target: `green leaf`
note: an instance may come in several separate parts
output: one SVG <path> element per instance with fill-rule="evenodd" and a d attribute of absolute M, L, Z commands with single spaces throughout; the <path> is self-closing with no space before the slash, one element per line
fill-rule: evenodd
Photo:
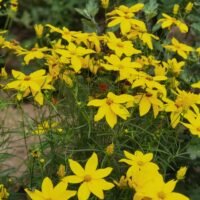
<path fill-rule="evenodd" d="M 82 21 L 84 31 L 87 32 L 96 32 L 97 30 L 96 31 L 96 26 L 92 21 L 85 19 L 80 20 Z"/>
<path fill-rule="evenodd" d="M 187 151 L 189 154 L 191 158 L 191 159 L 195 160 L 196 158 L 200 158 L 200 139 L 196 138 L 193 138 L 190 143 L 189 147 L 188 147 Z"/>
<path fill-rule="evenodd" d="M 32 21 L 31 15 L 26 11 L 24 11 L 22 16 L 20 20 L 26 27 L 29 27 Z"/>
<path fill-rule="evenodd" d="M 192 30 L 193 28 L 195 32 L 200 33 L 200 23 L 193 23 L 191 26 Z"/>
<path fill-rule="evenodd" d="M 157 15 L 158 5 L 157 0 L 153 0 L 149 1 L 149 3 L 145 4 L 144 11 L 145 15 L 147 19 L 147 21 L 148 21 Z"/>
<path fill-rule="evenodd" d="M 99 7 L 97 1 L 95 0 L 89 0 L 87 4 L 86 5 L 86 9 L 90 16 L 94 17 L 98 12 L 99 11 Z"/>
<path fill-rule="evenodd" d="M 74 9 L 79 13 L 79 14 L 88 19 L 92 19 L 91 18 L 89 14 L 86 9 L 82 9 L 84 10 L 77 8 Z"/>

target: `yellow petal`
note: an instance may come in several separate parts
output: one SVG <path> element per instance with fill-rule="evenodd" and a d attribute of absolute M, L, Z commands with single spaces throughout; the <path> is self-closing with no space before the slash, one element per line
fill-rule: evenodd
<path fill-rule="evenodd" d="M 130 21 L 125 19 L 121 22 L 120 27 L 120 29 L 123 35 L 124 35 L 128 32 L 130 31 L 131 27 Z"/>
<path fill-rule="evenodd" d="M 95 173 L 93 173 L 92 177 L 95 179 L 100 179 L 106 177 L 111 173 L 113 169 L 110 167 L 106 167 L 108 168 L 100 169 L 96 170 Z"/>
<path fill-rule="evenodd" d="M 105 115 L 106 110 L 106 106 L 101 106 L 98 110 L 97 114 L 94 116 L 94 121 L 100 121 Z"/>
<path fill-rule="evenodd" d="M 191 200 L 189 198 L 182 194 L 174 192 L 173 192 L 169 194 L 168 194 L 167 198 L 171 200 Z"/>
<path fill-rule="evenodd" d="M 53 190 L 53 184 L 50 178 L 46 177 L 43 181 L 42 184 L 42 188 L 41 186 L 42 189 L 42 193 L 45 195 L 43 196 L 49 197 L 51 193 Z"/>
<path fill-rule="evenodd" d="M 109 190 L 113 188 L 114 186 L 114 184 L 107 181 L 103 179 L 97 179 L 99 180 L 95 180 L 96 184 L 100 186 L 102 190 Z"/>
<path fill-rule="evenodd" d="M 98 163 L 98 158 L 96 153 L 93 153 L 92 155 L 88 160 L 85 166 L 85 172 L 89 174 L 92 173 L 96 170 Z"/>
<path fill-rule="evenodd" d="M 40 104 L 41 105 L 43 105 L 44 100 L 43 95 L 41 92 L 37 92 L 35 96 L 34 95 L 34 100 Z"/>
<path fill-rule="evenodd" d="M 33 78 L 34 76 L 34 78 L 38 78 L 44 75 L 46 72 L 44 69 L 40 69 L 42 70 L 38 70 L 36 71 L 31 73 L 29 76 Z"/>
<path fill-rule="evenodd" d="M 88 199 L 90 195 L 90 191 L 89 190 L 86 182 L 82 183 L 78 190 L 78 200 L 87 200 Z"/>
<path fill-rule="evenodd" d="M 117 121 L 117 115 L 109 108 L 111 107 L 107 107 L 105 114 L 106 120 L 110 127 L 112 128 L 116 125 Z"/>
<path fill-rule="evenodd" d="M 143 9 L 144 5 L 143 3 L 138 3 L 134 5 L 129 8 L 130 10 L 130 12 L 137 12 Z"/>
<path fill-rule="evenodd" d="M 116 18 L 113 20 L 109 22 L 107 26 L 110 27 L 114 26 L 120 23 L 121 23 L 122 19 L 123 18 L 117 17 L 119 18 Z"/>
<path fill-rule="evenodd" d="M 77 56 L 73 56 L 71 59 L 71 63 L 74 70 L 76 72 L 80 71 L 82 64 L 81 59 Z"/>
<path fill-rule="evenodd" d="M 146 97 L 143 97 L 140 102 L 139 104 L 139 108 L 140 116 L 142 116 L 148 113 L 151 107 L 151 103 L 149 101 Z"/>
<path fill-rule="evenodd" d="M 173 180 L 168 181 L 166 184 L 165 184 L 163 188 L 164 192 L 169 193 L 173 191 L 176 185 L 177 181 Z"/>
<path fill-rule="evenodd" d="M 29 190 L 26 188 L 25 191 L 32 200 L 43 200 L 44 199 L 42 193 L 40 191 L 36 190 L 33 192 Z"/>
<path fill-rule="evenodd" d="M 104 199 L 104 194 L 102 188 L 101 190 L 101 185 L 98 184 L 98 181 L 96 184 L 96 180 L 93 180 L 87 183 L 88 188 L 90 191 L 91 192 L 100 199 Z"/>
<path fill-rule="evenodd" d="M 77 162 L 71 159 L 67 160 L 69 161 L 69 164 L 70 168 L 74 174 L 81 177 L 82 176 L 84 176 L 84 170 L 81 165 Z"/>
<path fill-rule="evenodd" d="M 96 99 L 89 101 L 90 102 L 86 105 L 89 106 L 94 106 L 98 107 L 103 105 L 104 103 L 105 105 L 105 99 L 99 99 L 101 100 L 97 99 Z"/>
<path fill-rule="evenodd" d="M 110 105 L 112 111 L 117 115 L 123 119 L 126 120 L 130 115 L 127 109 L 123 106 L 119 104 L 112 103 L 111 106 Z"/>
<path fill-rule="evenodd" d="M 84 178 L 83 180 L 83 177 L 81 177 L 74 175 L 69 175 L 71 176 L 67 176 L 62 179 L 63 182 L 68 183 L 78 183 L 83 182 Z"/>
<path fill-rule="evenodd" d="M 24 79 L 25 78 L 25 74 L 22 73 L 22 72 L 14 70 L 12 70 L 12 74 L 15 79 Z"/>

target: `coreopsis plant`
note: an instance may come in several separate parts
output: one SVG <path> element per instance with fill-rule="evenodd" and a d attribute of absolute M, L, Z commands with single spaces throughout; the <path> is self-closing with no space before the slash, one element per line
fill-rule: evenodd
<path fill-rule="evenodd" d="M 198 5 L 194 3 L 195 9 L 191 10 L 191 5 L 187 6 L 186 14 L 181 13 L 186 5 L 174 6 L 174 15 L 167 14 L 164 1 L 151 1 L 147 4 L 139 3 L 130 6 L 124 5 L 118 5 L 119 1 L 115 2 L 113 11 L 111 9 L 114 1 L 103 0 L 98 2 L 91 0 L 83 10 L 77 9 L 80 15 L 84 16 L 82 31 L 75 31 L 67 27 L 53 25 L 49 23 L 43 26 L 39 23 L 33 27 L 36 36 L 35 40 L 31 40 L 29 45 L 14 40 L 8 41 L 5 31 L 0 31 L 1 63 L 7 55 L 12 54 L 20 61 L 16 70 L 11 70 L 7 63 L 0 71 L 0 84 L 2 88 L 16 91 L 18 100 L 31 96 L 27 101 L 14 101 L 10 99 L 5 103 L 0 97 L 0 113 L 5 106 L 11 104 L 22 113 L 19 126 L 11 133 L 15 133 L 19 130 L 25 142 L 27 157 L 27 170 L 21 180 L 30 181 L 30 189 L 24 189 L 32 200 L 41 200 L 68 199 L 75 195 L 75 191 L 68 191 L 67 186 L 77 190 L 78 200 L 97 199 L 110 199 L 159 200 L 187 200 L 188 198 L 180 193 L 173 192 L 176 184 L 185 184 L 180 181 L 184 176 L 184 169 L 179 170 L 175 181 L 171 177 L 175 176 L 177 166 L 187 165 L 189 157 L 187 149 L 191 142 L 192 137 L 196 140 L 200 136 L 199 117 L 200 96 L 198 92 L 200 82 L 196 78 L 197 72 L 192 76 L 187 72 L 193 65 L 198 72 L 200 49 L 184 38 L 190 35 L 196 25 L 191 25 L 189 11 L 193 12 Z M 97 168 L 99 163 L 97 154 L 93 153 L 83 168 L 74 158 L 75 152 L 81 162 L 86 159 L 86 152 L 100 152 L 101 166 Z M 26 102 L 29 106 L 33 106 L 34 110 L 30 115 L 23 109 Z M 0 139 L 6 129 L 3 119 L 0 128 Z M 118 159 L 124 150 L 125 157 L 119 161 L 124 164 L 119 166 Z M 44 177 L 41 191 L 32 189 L 38 186 Z M 54 188 L 52 182 L 60 181 Z M 29 137 L 33 140 L 30 145 L 27 141 Z M 126 172 L 124 163 L 129 165 Z M 73 176 L 68 171 L 68 167 L 72 170 Z M 133 153 L 128 153 L 134 149 L 139 149 Z M 176 30 L 182 37 L 176 36 Z M 118 186 L 113 191 L 114 183 Z M 110 183 L 104 179 L 110 178 Z M 160 20 L 159 13 L 163 13 Z M 14 78 L 10 77 L 9 71 Z"/>
<path fill-rule="evenodd" d="M 14 89 L 18 91 L 17 95 L 17 99 L 20 100 L 25 97 L 29 95 L 31 93 L 34 98 L 35 101 L 41 105 L 43 105 L 44 101 L 44 96 L 43 98 L 42 90 L 52 90 L 55 88 L 50 84 L 52 80 L 52 79 L 49 75 L 45 75 L 46 71 L 42 69 L 31 73 L 28 75 L 25 74 L 19 71 L 13 70 L 12 69 L 12 73 L 13 77 L 17 80 L 12 81 L 5 86 L 5 89 Z"/>
<path fill-rule="evenodd" d="M 154 177 L 154 179 L 149 182 L 148 182 L 140 189 L 139 189 L 134 197 L 134 200 L 138 200 L 143 198 L 149 198 L 155 200 L 161 200 L 159 199 L 168 200 L 172 200 L 176 199 L 181 200 L 189 200 L 189 198 L 182 194 L 173 191 L 176 185 L 177 181 L 173 180 L 171 180 L 167 182 L 164 181 L 162 176 L 161 175 L 157 175 L 159 176 Z M 153 183 L 153 184 L 150 183 L 154 182 Z"/>
<path fill-rule="evenodd" d="M 124 53 L 127 56 L 132 56 L 133 54 L 137 54 L 141 53 L 141 51 L 134 48 L 132 42 L 130 41 L 122 41 L 121 38 L 117 38 L 114 34 L 115 33 L 109 32 L 108 35 L 108 40 L 107 45 L 109 49 L 113 50 L 118 57 L 121 57 Z"/>
<path fill-rule="evenodd" d="M 147 168 L 153 170 L 151 171 L 156 171 L 160 168 L 154 163 L 150 161 L 153 159 L 153 154 L 151 153 L 144 154 L 140 151 L 135 151 L 135 153 L 134 154 L 127 152 L 129 151 L 124 151 L 125 158 L 120 159 L 119 162 L 124 162 L 129 165 L 130 165 L 129 169 L 127 171 L 127 177 L 129 177 L 136 173 L 144 168 Z"/>
<path fill-rule="evenodd" d="M 177 19 L 170 16 L 164 13 L 162 13 L 162 15 L 164 18 L 159 19 L 157 23 L 161 23 L 161 27 L 164 29 L 165 28 L 169 28 L 174 25 L 177 26 L 182 33 L 187 33 L 188 31 L 188 26 L 184 23 L 179 20 L 177 20 Z"/>
<path fill-rule="evenodd" d="M 181 56 L 182 58 L 187 59 L 188 56 L 191 51 L 193 51 L 193 48 L 189 46 L 178 41 L 177 39 L 173 38 L 172 37 L 171 43 L 173 44 L 169 45 L 164 45 L 164 49 L 165 48 L 170 51 L 177 52 L 177 54 Z"/>
<path fill-rule="evenodd" d="M 67 200 L 74 196 L 75 196 L 76 192 L 75 191 L 67 190 L 67 183 L 65 183 L 62 181 L 61 181 L 54 187 L 52 182 L 50 178 L 46 177 L 45 177 L 42 183 L 41 190 L 42 191 L 36 190 L 32 191 L 27 188 L 26 187 L 25 191 L 32 200 L 48 200 L 46 199 L 53 200 L 59 200 L 57 199 L 63 200 Z"/>
<path fill-rule="evenodd" d="M 171 122 L 171 126 L 174 128 L 177 126 L 180 121 L 182 115 L 185 116 L 191 110 L 198 110 L 198 106 L 197 106 L 200 102 L 200 96 L 196 94 L 189 92 L 183 91 L 179 89 L 177 89 L 177 97 L 174 101 L 167 99 L 165 99 L 166 101 L 165 111 L 167 112 L 171 112 L 170 117 Z"/>
<path fill-rule="evenodd" d="M 86 163 L 85 168 L 84 168 L 77 162 L 71 159 L 69 159 L 69 164 L 70 168 L 74 174 L 75 175 L 70 175 L 62 179 L 64 181 L 62 182 L 75 183 L 81 183 L 77 193 L 78 197 L 79 200 L 85 200 L 89 199 L 91 193 L 98 197 L 100 199 L 104 199 L 104 195 L 103 191 L 112 189 L 115 185 L 109 182 L 104 179 L 106 177 L 111 173 L 112 169 L 111 167 L 97 169 L 98 163 L 98 158 L 96 153 L 93 153 Z"/>
<path fill-rule="evenodd" d="M 137 24 L 141 22 L 134 18 L 136 13 L 143 9 L 144 5 L 145 4 L 139 3 L 130 7 L 130 8 L 124 5 L 119 6 L 119 7 L 112 11 L 108 13 L 107 12 L 108 19 L 110 22 L 108 23 L 108 27 L 112 27 L 117 25 L 120 24 L 120 29 L 123 35 L 130 31 L 132 23 L 133 24 Z"/>
<path fill-rule="evenodd" d="M 94 117 L 94 121 L 98 121 L 105 117 L 107 122 L 112 129 L 116 124 L 117 122 L 117 116 L 118 116 L 125 120 L 129 117 L 130 117 L 130 114 L 125 105 L 121 105 L 132 101 L 134 100 L 133 96 L 127 94 L 115 95 L 114 93 L 110 92 L 107 94 L 107 98 L 101 99 L 94 99 L 90 101 L 89 100 L 88 106 L 92 106 L 99 107 L 97 114 Z"/>
<path fill-rule="evenodd" d="M 70 60 L 72 69 L 74 69 L 75 72 L 79 72 L 82 66 L 82 64 L 81 60 L 82 56 L 89 54 L 94 53 L 94 51 L 90 49 L 82 48 L 84 47 L 79 47 L 72 43 L 69 43 L 69 44 L 66 49 L 57 49 L 56 52 L 57 53 L 61 55 L 61 56 L 65 58 L 65 57 L 69 59 Z"/>

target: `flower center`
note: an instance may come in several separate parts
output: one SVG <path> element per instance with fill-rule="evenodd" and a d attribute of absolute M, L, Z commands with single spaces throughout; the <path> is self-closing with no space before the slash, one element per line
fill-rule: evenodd
<path fill-rule="evenodd" d="M 84 181 L 87 182 L 91 181 L 92 179 L 93 178 L 89 175 L 85 175 L 84 177 Z"/>
<path fill-rule="evenodd" d="M 144 164 L 144 162 L 143 161 L 139 161 L 136 163 L 140 166 L 143 166 Z"/>
<path fill-rule="evenodd" d="M 124 46 L 122 42 L 118 42 L 117 45 L 117 47 L 121 48 L 125 47 Z"/>
<path fill-rule="evenodd" d="M 161 192 L 158 193 L 158 197 L 162 200 L 164 200 L 166 196 L 166 194 L 165 193 L 161 191 Z"/>
<path fill-rule="evenodd" d="M 108 98 L 106 101 L 107 104 L 110 105 L 113 103 L 113 100 Z"/>
<path fill-rule="evenodd" d="M 30 76 L 25 76 L 24 81 L 28 81 L 32 78 Z"/>
<path fill-rule="evenodd" d="M 146 97 L 152 97 L 153 95 L 149 93 L 146 93 Z"/>

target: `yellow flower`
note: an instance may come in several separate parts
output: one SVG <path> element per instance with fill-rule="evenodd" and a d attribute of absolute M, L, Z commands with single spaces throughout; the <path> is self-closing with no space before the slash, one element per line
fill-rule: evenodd
<path fill-rule="evenodd" d="M 112 27 L 116 25 L 120 24 L 120 29 L 123 35 L 130 31 L 131 27 L 132 21 L 134 21 L 133 17 L 136 15 L 134 14 L 141 10 L 144 6 L 144 4 L 140 3 L 139 3 L 130 7 L 130 8 L 124 5 L 119 6 L 119 7 L 112 11 L 106 14 L 110 17 L 108 18 L 111 21 L 108 23 L 108 27 Z"/>
<path fill-rule="evenodd" d="M 186 5 L 185 10 L 185 11 L 187 14 L 191 12 L 194 4 L 191 2 L 190 2 Z"/>
<path fill-rule="evenodd" d="M 109 0 L 101 0 L 101 4 L 104 9 L 107 9 L 109 5 Z"/>
<path fill-rule="evenodd" d="M 190 110 L 188 109 L 192 108 L 195 110 L 197 109 L 197 105 L 195 104 L 200 104 L 200 96 L 196 94 L 189 92 L 184 91 L 177 88 L 177 92 L 179 93 L 176 93 L 177 96 L 175 100 L 174 101 L 167 99 L 162 99 L 167 102 L 165 109 L 166 112 L 171 112 L 170 116 L 171 124 L 171 125 L 174 129 L 180 121 L 181 115 L 185 114 Z"/>
<path fill-rule="evenodd" d="M 127 56 L 132 56 L 133 54 L 137 54 L 141 53 L 141 51 L 134 48 L 132 42 L 130 41 L 122 41 L 121 38 L 117 38 L 114 33 L 110 32 L 108 34 L 108 41 L 107 45 L 109 49 L 113 50 L 118 57 L 121 57 L 123 53 L 124 54 Z"/>
<path fill-rule="evenodd" d="M 86 105 L 91 106 L 99 107 L 97 114 L 94 117 L 94 121 L 98 121 L 105 117 L 107 122 L 112 129 L 116 124 L 117 122 L 117 116 L 118 116 L 125 120 L 130 116 L 130 114 L 126 108 L 125 106 L 121 105 L 121 104 L 133 101 L 133 96 L 127 94 L 117 95 L 116 95 L 111 92 L 109 92 L 107 96 L 107 98 L 101 99 L 96 99 L 92 100 Z"/>
<path fill-rule="evenodd" d="M 101 65 L 101 61 L 102 63 L 101 59 L 95 60 L 95 59 L 90 57 L 90 55 L 86 55 L 83 59 L 82 57 L 82 68 L 89 69 L 93 74 L 97 74 L 97 72 Z"/>
<path fill-rule="evenodd" d="M 199 137 L 200 137 L 200 114 L 198 109 L 196 109 L 196 113 L 195 113 L 191 111 L 190 111 L 184 115 L 184 118 L 188 120 L 189 123 L 180 122 L 182 123 L 182 124 L 190 130 L 191 134 L 195 135 Z"/>
<path fill-rule="evenodd" d="M 144 22 L 138 20 L 133 22 L 132 23 L 131 28 L 129 32 L 128 34 L 127 32 L 127 37 L 130 39 L 134 40 L 138 37 L 144 44 L 148 44 L 146 45 L 151 49 L 153 49 L 152 39 L 158 40 L 160 38 L 152 34 L 147 32 L 147 29 L 145 24 L 144 23 Z"/>
<path fill-rule="evenodd" d="M 164 18 L 159 19 L 157 23 L 162 23 L 161 26 L 164 30 L 164 28 L 169 28 L 173 25 L 177 26 L 182 33 L 187 33 L 188 31 L 188 26 L 184 23 L 179 20 L 177 20 L 177 19 L 170 16 L 164 13 L 162 13 L 162 15 Z"/>
<path fill-rule="evenodd" d="M 69 43 L 69 46 L 68 44 L 67 49 L 57 49 L 56 52 L 62 56 L 70 59 L 71 63 L 71 67 L 73 68 L 75 72 L 79 72 L 83 65 L 82 64 L 82 57 L 85 55 L 89 54 L 94 53 L 94 51 L 90 49 L 82 48 L 84 47 L 77 46 L 73 43 Z"/>
<path fill-rule="evenodd" d="M 38 38 L 41 38 L 43 33 L 44 27 L 42 24 L 35 24 L 34 27 L 36 35 Z"/>
<path fill-rule="evenodd" d="M 176 176 L 177 180 L 181 180 L 185 178 L 185 175 L 187 171 L 187 167 L 185 166 L 183 167 L 179 167 L 181 168 L 177 171 Z"/>
<path fill-rule="evenodd" d="M 193 48 L 183 43 L 180 43 L 177 39 L 173 38 L 172 37 L 171 43 L 172 41 L 172 45 L 164 45 L 165 48 L 171 51 L 176 52 L 182 57 L 182 58 L 187 59 L 187 58 L 189 54 L 189 52 L 193 51 Z"/>
<path fill-rule="evenodd" d="M 128 181 L 129 186 L 135 190 L 136 192 L 135 196 L 134 194 L 134 199 L 136 199 L 141 195 L 143 198 L 142 191 L 143 193 L 143 188 L 148 187 L 148 185 L 153 183 L 156 179 L 162 177 L 158 170 L 151 167 L 147 165 L 143 168 L 142 168 L 131 176 Z"/>
<path fill-rule="evenodd" d="M 148 182 L 138 191 L 134 197 L 134 200 L 150 199 L 155 200 L 189 200 L 189 198 L 184 195 L 180 193 L 173 192 L 174 189 L 176 185 L 177 181 L 173 180 L 171 180 L 166 183 L 164 181 L 162 176 L 156 176 L 153 180 L 152 182 Z"/>
<path fill-rule="evenodd" d="M 182 69 L 185 64 L 185 62 L 184 61 L 178 62 L 176 58 L 172 58 L 174 59 L 168 59 L 166 64 L 166 62 L 164 62 L 162 63 L 164 67 L 168 69 L 169 73 L 170 72 L 175 76 L 179 75 L 182 70 Z"/>
<path fill-rule="evenodd" d="M 155 66 L 153 67 L 159 66 L 161 61 L 156 59 L 155 57 L 150 55 L 151 56 L 146 57 L 148 56 L 141 56 L 141 58 L 138 58 L 135 60 L 143 65 L 150 66 Z"/>
<path fill-rule="evenodd" d="M 153 108 L 154 118 L 156 118 L 159 112 L 159 111 L 163 110 L 164 106 L 162 101 L 158 99 L 159 91 L 150 89 L 147 88 L 145 93 L 135 95 L 134 98 L 135 99 L 134 103 L 138 103 L 139 105 L 139 110 L 140 116 L 143 116 L 148 113 L 151 107 Z"/>
<path fill-rule="evenodd" d="M 60 132 L 64 131 L 60 128 L 58 128 L 58 124 L 57 122 L 53 122 L 49 123 L 49 121 L 44 121 L 40 124 L 38 124 L 37 128 L 33 131 L 31 132 L 34 134 L 43 134 L 47 132 L 49 131 L 47 130 L 51 130 L 54 129 L 59 132 Z"/>
<path fill-rule="evenodd" d="M 58 169 L 57 174 L 59 177 L 59 178 L 63 178 L 65 176 L 66 172 L 65 166 L 66 165 L 60 164 Z"/>
<path fill-rule="evenodd" d="M 179 4 L 175 4 L 173 7 L 173 14 L 176 15 L 178 14 L 180 8 Z"/>
<path fill-rule="evenodd" d="M 8 194 L 7 190 L 3 184 L 0 184 L 0 200 L 2 200 L 6 199 L 4 200 L 8 199 L 9 195 L 9 192 Z"/>
<path fill-rule="evenodd" d="M 157 89 L 162 95 L 166 96 L 166 90 L 165 85 L 163 85 L 157 81 L 163 81 L 167 79 L 167 77 L 165 76 L 159 76 L 161 75 L 154 76 L 150 76 L 150 75 L 146 73 L 141 71 L 142 72 L 139 72 L 137 77 L 135 77 L 135 79 L 132 84 L 132 88 L 139 87 L 139 86 L 145 88 L 153 89 Z"/>
<path fill-rule="evenodd" d="M 139 171 L 145 168 L 151 169 L 153 171 L 158 171 L 159 167 L 154 163 L 150 161 L 153 159 L 153 154 L 151 153 L 144 154 L 140 151 L 136 151 L 134 152 L 136 153 L 132 154 L 127 151 L 124 151 L 124 154 L 126 158 L 119 160 L 119 162 L 124 162 L 129 165 L 131 165 L 128 170 L 127 173 L 127 177 L 129 177 L 134 176 Z"/>
<path fill-rule="evenodd" d="M 107 182 L 104 178 L 108 176 L 111 172 L 113 168 L 109 167 L 101 169 L 97 169 L 98 163 L 98 158 L 96 154 L 97 153 L 93 153 L 91 157 L 88 160 L 85 166 L 85 169 L 77 162 L 71 159 L 69 159 L 69 165 L 72 171 L 75 175 L 71 175 L 64 178 L 63 180 L 65 183 L 65 181 L 69 183 L 81 183 L 81 184 L 78 190 L 78 199 L 81 200 L 85 200 L 89 199 L 90 194 L 92 193 L 100 199 L 104 199 L 104 195 L 103 191 L 112 189 L 114 186 L 114 184 Z"/>
<path fill-rule="evenodd" d="M 16 12 L 18 11 L 18 0 L 10 0 L 10 7 L 11 11 Z"/>
<path fill-rule="evenodd" d="M 12 70 L 12 74 L 13 76 L 16 80 L 13 81 L 9 83 L 5 86 L 5 89 L 13 89 L 18 90 L 17 99 L 20 100 L 24 97 L 28 96 L 31 92 L 33 96 L 35 101 L 39 103 L 41 105 L 43 105 L 43 95 L 41 91 L 43 89 L 54 89 L 54 88 L 51 84 L 50 86 L 51 78 L 47 75 L 45 75 L 45 70 L 41 69 L 42 70 L 38 70 L 28 75 L 26 75 L 20 71 Z"/>
<path fill-rule="evenodd" d="M 18 53 L 18 55 L 25 55 L 24 58 L 25 63 L 28 64 L 29 64 L 30 61 L 36 58 L 39 59 L 41 59 L 45 57 L 45 56 L 44 52 L 48 51 L 48 48 L 47 47 L 39 48 L 37 46 L 35 47 L 30 50 L 25 50 L 21 52 Z"/>
<path fill-rule="evenodd" d="M 124 57 L 124 58 L 120 60 L 121 59 L 117 56 L 113 54 L 109 56 L 104 56 L 104 59 L 108 61 L 108 64 L 101 64 L 106 70 L 119 71 L 119 80 L 129 79 L 128 78 L 130 73 L 134 74 L 138 74 L 136 70 L 134 69 L 141 68 L 142 66 L 140 63 L 136 62 L 131 62 L 131 57 Z"/>
<path fill-rule="evenodd" d="M 65 183 L 62 181 L 58 183 L 54 188 L 53 185 L 52 180 L 47 177 L 45 177 L 42 183 L 42 191 L 37 190 L 31 191 L 30 190 L 26 188 L 25 191 L 32 200 L 67 200 L 74 196 L 75 196 L 76 192 L 74 191 L 66 190 L 67 188 L 67 183 Z"/>
<path fill-rule="evenodd" d="M 72 31 L 71 32 L 68 28 L 64 27 L 61 29 L 56 27 L 49 24 L 45 25 L 51 29 L 51 32 L 56 32 L 61 34 L 63 39 L 69 42 L 73 41 L 74 39 L 75 41 L 75 37 L 78 32 Z"/>

